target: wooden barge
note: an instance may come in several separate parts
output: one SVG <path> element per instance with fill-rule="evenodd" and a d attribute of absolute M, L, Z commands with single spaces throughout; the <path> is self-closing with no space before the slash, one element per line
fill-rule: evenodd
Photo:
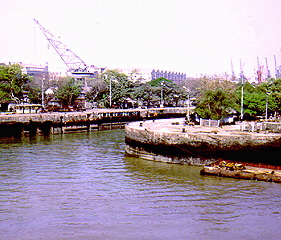
<path fill-rule="evenodd" d="M 205 166 L 200 172 L 201 175 L 211 175 L 221 177 L 226 177 L 238 179 L 245 179 L 261 181 L 276 182 L 281 183 L 281 168 L 276 166 L 272 166 L 267 168 L 261 167 L 252 166 L 244 164 L 238 163 L 228 162 L 224 161 L 220 161 L 215 163 L 208 166 Z"/>

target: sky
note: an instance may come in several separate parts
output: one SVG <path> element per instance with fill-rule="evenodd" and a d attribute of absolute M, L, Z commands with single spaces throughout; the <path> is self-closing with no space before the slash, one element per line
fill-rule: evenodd
<path fill-rule="evenodd" d="M 66 68 L 63 62 L 49 44 L 33 19 L 37 20 L 54 35 L 60 37 L 60 40 L 89 65 L 111 68 L 143 68 L 164 70 L 185 73 L 192 78 L 204 74 L 210 75 L 226 73 L 232 75 L 231 60 L 233 63 L 233 70 L 238 77 L 240 70 L 240 63 L 247 78 L 253 77 L 257 68 L 257 57 L 261 66 L 265 66 L 266 58 L 272 75 L 275 74 L 274 54 L 276 57 L 277 65 L 281 65 L 281 33 L 280 26 L 281 0 L 275 0 L 113 0 L 0 0 L 0 62 L 19 62 L 41 64 L 48 62 L 50 71 L 64 71 Z"/>

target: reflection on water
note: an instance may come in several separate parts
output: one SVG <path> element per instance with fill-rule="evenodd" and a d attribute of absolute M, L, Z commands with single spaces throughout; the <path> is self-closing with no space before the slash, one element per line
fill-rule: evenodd
<path fill-rule="evenodd" d="M 124 130 L 113 130 L 100 132 L 54 135 L 47 137 L 40 136 L 22 139 L 0 139 L 0 233 L 3 239 L 223 239 L 227 238 L 232 239 L 279 239 L 281 232 L 281 209 L 280 204 L 281 184 L 222 178 L 207 176 L 200 176 L 201 167 L 196 167 L 153 162 L 126 156 L 124 152 Z"/>

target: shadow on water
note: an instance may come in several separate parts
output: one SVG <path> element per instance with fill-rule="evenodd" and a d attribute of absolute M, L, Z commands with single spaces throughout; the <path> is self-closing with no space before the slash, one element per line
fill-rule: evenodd
<path fill-rule="evenodd" d="M 128 156 L 125 156 L 124 161 L 126 169 L 136 177 L 141 177 L 149 179 L 147 180 L 152 180 L 171 181 L 177 183 L 183 183 L 191 181 L 196 181 L 200 180 L 201 176 L 200 175 L 200 171 L 203 167 L 174 164 L 165 163 L 146 160 L 140 158 L 136 158 Z"/>

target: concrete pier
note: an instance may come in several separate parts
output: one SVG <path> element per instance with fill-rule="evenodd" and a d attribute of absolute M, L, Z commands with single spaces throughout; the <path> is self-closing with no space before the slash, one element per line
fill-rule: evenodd
<path fill-rule="evenodd" d="M 232 125 L 220 127 L 206 127 L 186 125 L 184 119 L 165 119 L 161 120 L 129 123 L 126 127 L 126 152 L 131 155 L 151 160 L 171 163 L 175 163 L 195 165 L 207 165 L 221 159 L 246 162 L 260 162 L 275 165 L 280 165 L 281 161 L 277 157 L 281 152 L 281 133 L 269 133 L 265 131 L 254 132 L 250 132 L 241 131 L 241 126 L 237 125 Z"/>
<path fill-rule="evenodd" d="M 84 131 L 99 130 L 105 128 L 113 128 L 119 125 L 123 125 L 128 122 L 148 119 L 176 117 L 181 117 L 185 116 L 187 112 L 187 108 L 153 108 L 149 109 L 97 109 L 81 112 L 61 112 L 45 113 L 23 114 L 0 114 L 0 136 L 20 136 L 25 133 L 32 135 L 38 134 L 38 133 L 47 135 L 50 134 L 56 134 L 77 131 Z"/>

